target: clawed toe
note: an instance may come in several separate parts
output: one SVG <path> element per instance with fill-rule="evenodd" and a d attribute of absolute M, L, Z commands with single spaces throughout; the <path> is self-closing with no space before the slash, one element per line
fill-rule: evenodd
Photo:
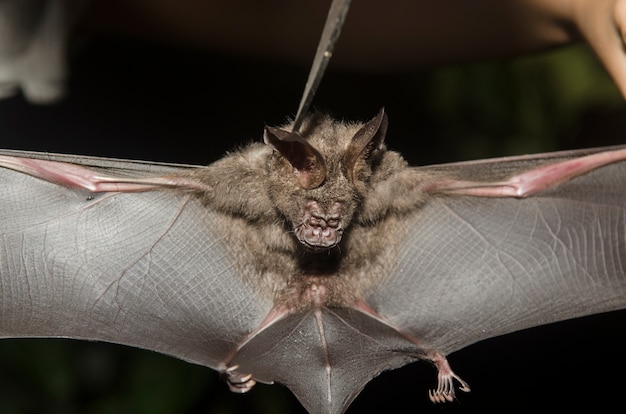
<path fill-rule="evenodd" d="M 253 379 L 253 375 L 249 373 L 244 375 L 236 370 L 240 367 L 237 365 L 225 369 L 221 374 L 226 381 L 228 385 L 231 392 L 240 393 L 245 393 L 249 391 L 256 385 L 256 381 Z"/>
<path fill-rule="evenodd" d="M 432 389 L 428 391 L 429 395 L 429 399 L 434 403 L 441 403 L 450 402 L 454 400 L 455 396 L 454 391 L 450 392 L 444 392 L 437 390 L 432 390 Z"/>
<path fill-rule="evenodd" d="M 437 353 L 433 359 L 434 362 L 438 370 L 438 382 L 437 389 L 433 390 L 429 390 L 429 399 L 434 403 L 441 403 L 450 402 L 455 399 L 455 391 L 454 382 L 457 381 L 459 385 L 458 389 L 464 392 L 470 392 L 470 386 L 452 371 L 445 357 Z"/>

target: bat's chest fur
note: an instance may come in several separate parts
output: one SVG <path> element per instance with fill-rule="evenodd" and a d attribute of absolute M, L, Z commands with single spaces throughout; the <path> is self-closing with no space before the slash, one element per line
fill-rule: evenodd
<path fill-rule="evenodd" d="M 245 266 L 245 272 L 252 282 L 259 285 L 259 289 L 272 299 L 276 305 L 284 305 L 289 308 L 300 309 L 319 306 L 348 307 L 362 299 L 368 288 L 380 281 L 381 275 L 388 274 L 388 257 L 394 250 L 384 236 L 384 227 L 374 227 L 352 226 L 339 245 L 329 249 L 312 250 L 299 243 L 294 235 L 274 225 L 269 225 L 264 231 L 251 231 L 245 245 L 239 244 L 239 257 L 237 264 Z"/>
<path fill-rule="evenodd" d="M 352 274 L 353 269 L 346 268 L 345 257 L 341 256 L 340 248 L 336 247 L 327 251 L 315 252 L 302 251 L 302 249 L 298 249 L 295 255 L 289 260 L 290 264 L 292 277 L 285 280 L 282 287 L 277 287 L 275 298 L 276 304 L 285 305 L 290 308 L 303 308 L 323 306 L 349 306 L 359 297 L 356 280 Z"/>

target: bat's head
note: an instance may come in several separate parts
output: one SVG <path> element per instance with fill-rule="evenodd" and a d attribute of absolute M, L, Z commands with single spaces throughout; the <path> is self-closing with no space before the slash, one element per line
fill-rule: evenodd
<path fill-rule="evenodd" d="M 313 250 L 329 249 L 338 245 L 367 189 L 369 178 L 385 150 L 384 139 L 387 127 L 386 115 L 382 109 L 375 118 L 364 124 L 349 124 L 333 121 L 330 117 L 319 115 L 313 116 L 304 124 L 301 134 L 278 128 L 265 127 L 264 141 L 275 150 L 268 162 L 269 191 L 277 209 L 288 221 L 300 243 Z"/>

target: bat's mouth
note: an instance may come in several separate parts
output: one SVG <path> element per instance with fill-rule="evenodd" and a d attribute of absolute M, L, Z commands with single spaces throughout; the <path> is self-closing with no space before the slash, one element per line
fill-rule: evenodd
<path fill-rule="evenodd" d="M 343 230 L 343 228 L 339 226 L 335 227 L 305 224 L 296 228 L 295 233 L 299 241 L 306 246 L 316 249 L 328 249 L 334 247 L 341 241 Z"/>

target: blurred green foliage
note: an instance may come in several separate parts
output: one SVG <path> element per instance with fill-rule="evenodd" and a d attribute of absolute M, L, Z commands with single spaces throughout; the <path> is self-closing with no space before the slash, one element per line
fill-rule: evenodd
<path fill-rule="evenodd" d="M 450 122 L 443 122 L 445 133 L 455 138 L 464 137 L 460 142 L 463 147 L 462 152 L 469 157 L 483 157 L 487 153 L 503 155 L 555 150 L 560 147 L 558 140 L 579 135 L 585 115 L 600 110 L 609 113 L 624 112 L 624 100 L 612 81 L 587 47 L 580 45 L 534 56 L 485 63 L 451 66 L 434 70 L 430 74 L 429 88 L 425 96 L 436 115 Z"/>

